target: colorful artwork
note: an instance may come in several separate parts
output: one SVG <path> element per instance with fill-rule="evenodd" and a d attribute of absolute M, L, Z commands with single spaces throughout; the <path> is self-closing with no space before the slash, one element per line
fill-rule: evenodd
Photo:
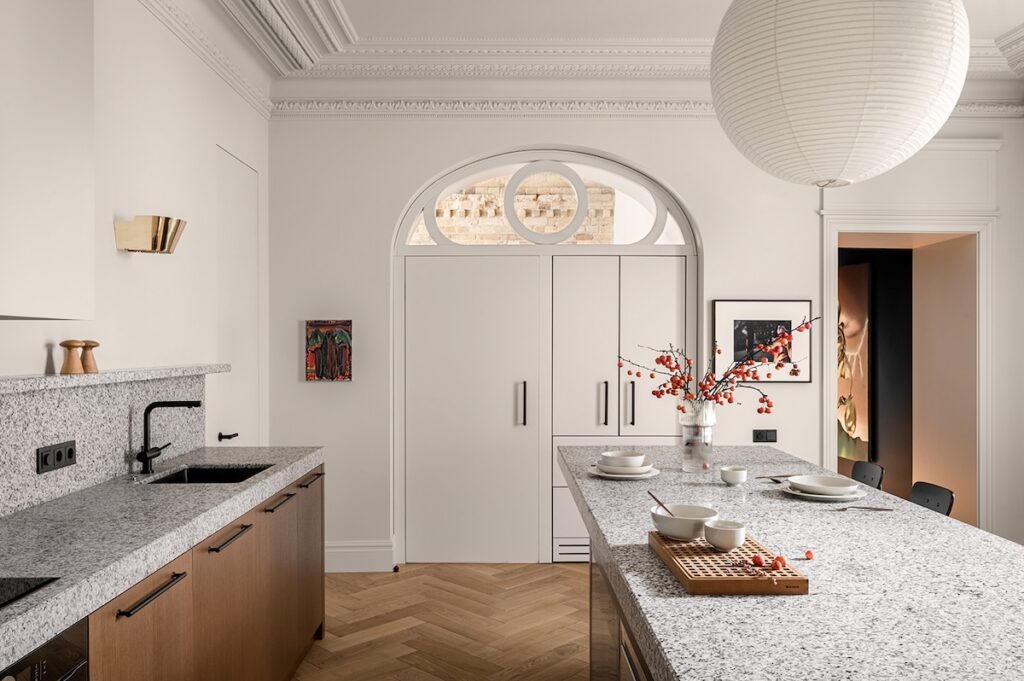
<path fill-rule="evenodd" d="M 352 320 L 311 320 L 306 322 L 306 344 L 305 377 L 307 381 L 352 381 Z"/>
<path fill-rule="evenodd" d="M 869 418 L 869 348 L 870 264 L 839 266 L 838 281 L 838 293 L 839 313 L 837 333 L 837 372 L 839 397 L 836 407 L 839 457 L 855 461 L 870 461 Z"/>

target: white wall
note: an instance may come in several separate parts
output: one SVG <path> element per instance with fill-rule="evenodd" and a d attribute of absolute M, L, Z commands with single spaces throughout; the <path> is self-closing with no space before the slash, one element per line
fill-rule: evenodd
<path fill-rule="evenodd" d="M 977 525 L 977 375 L 972 369 L 977 363 L 977 339 L 974 330 L 977 325 L 977 238 L 971 235 L 913 249 L 913 480 L 930 482 L 952 489 L 956 495 L 952 516 L 962 521 Z"/>
<path fill-rule="evenodd" d="M 268 123 L 138 1 L 94 0 L 96 209 L 95 222 L 95 319 L 91 321 L 34 321 L 0 320 L 0 374 L 42 373 L 46 367 L 46 345 L 67 338 L 94 338 L 103 344 L 95 353 L 101 369 L 217 361 L 217 317 L 216 182 L 217 144 L 222 146 L 260 172 L 261 229 L 266 230 Z M 112 221 L 146 213 L 170 215 L 189 221 L 174 255 L 126 254 L 115 251 Z M 55 366 L 60 367 L 59 347 Z"/>
<path fill-rule="evenodd" d="M 711 298 L 817 298 L 819 247 L 818 190 L 777 181 L 757 169 L 734 151 L 715 120 L 461 120 L 423 119 L 279 120 L 271 123 L 271 162 L 274 172 L 271 188 L 271 443 L 317 442 L 328 446 L 327 529 L 330 568 L 367 567 L 366 553 L 390 538 L 390 420 L 389 288 L 393 235 L 405 205 L 431 178 L 469 158 L 542 143 L 590 147 L 624 158 L 674 189 L 691 212 L 705 247 L 705 313 L 709 318 Z M 716 441 L 725 444 L 749 443 L 753 426 L 778 428 L 781 447 L 810 461 L 818 461 L 818 385 L 775 386 L 776 414 L 760 418 L 747 406 L 722 413 Z M 302 381 L 302 320 L 317 318 L 353 318 L 354 380 L 349 384 L 308 384 Z M 377 551 L 375 568 L 388 569 L 386 551 Z"/>

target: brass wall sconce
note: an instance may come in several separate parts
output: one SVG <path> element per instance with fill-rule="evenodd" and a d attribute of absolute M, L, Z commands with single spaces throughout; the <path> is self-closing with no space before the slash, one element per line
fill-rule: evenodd
<path fill-rule="evenodd" d="M 187 223 L 185 220 L 163 216 L 139 215 L 130 221 L 114 221 L 116 248 L 121 251 L 172 254 Z"/>

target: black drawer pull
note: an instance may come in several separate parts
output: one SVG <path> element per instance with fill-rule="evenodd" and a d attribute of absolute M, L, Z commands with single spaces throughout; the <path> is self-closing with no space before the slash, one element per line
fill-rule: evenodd
<path fill-rule="evenodd" d="M 253 524 L 243 524 L 238 532 L 237 532 L 217 546 L 213 546 L 209 548 L 209 552 L 213 553 L 217 553 L 221 552 L 247 532 L 252 529 Z"/>
<path fill-rule="evenodd" d="M 283 499 L 274 505 L 265 509 L 265 513 L 273 513 L 286 503 L 296 496 L 296 493 L 287 493 Z"/>
<path fill-rule="evenodd" d="M 218 432 L 218 441 L 229 440 L 233 439 L 238 437 L 239 433 L 235 433 L 227 434 L 220 432 Z"/>
<path fill-rule="evenodd" d="M 603 425 L 608 427 L 609 423 L 609 381 L 604 381 L 604 414 Z"/>
<path fill-rule="evenodd" d="M 319 472 L 314 475 L 312 479 L 311 479 L 305 483 L 300 484 L 301 488 L 305 489 L 310 487 L 321 478 L 326 474 Z"/>
<path fill-rule="evenodd" d="M 127 610 L 118 610 L 116 614 L 116 619 L 123 617 L 132 617 L 182 580 L 187 577 L 187 572 L 181 572 L 179 573 L 172 573 L 171 579 L 139 601 Z"/>

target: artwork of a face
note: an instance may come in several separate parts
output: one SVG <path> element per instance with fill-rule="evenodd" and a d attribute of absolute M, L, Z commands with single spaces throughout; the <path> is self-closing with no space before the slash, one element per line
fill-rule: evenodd
<path fill-rule="evenodd" d="M 306 381 L 352 381 L 352 320 L 312 320 L 306 322 L 305 377 Z"/>
<path fill-rule="evenodd" d="M 870 264 L 840 266 L 838 280 L 839 315 L 837 331 L 837 372 L 839 397 L 836 407 L 838 426 L 838 452 L 840 457 L 851 460 L 869 460 L 869 348 L 868 337 L 870 290 Z"/>

